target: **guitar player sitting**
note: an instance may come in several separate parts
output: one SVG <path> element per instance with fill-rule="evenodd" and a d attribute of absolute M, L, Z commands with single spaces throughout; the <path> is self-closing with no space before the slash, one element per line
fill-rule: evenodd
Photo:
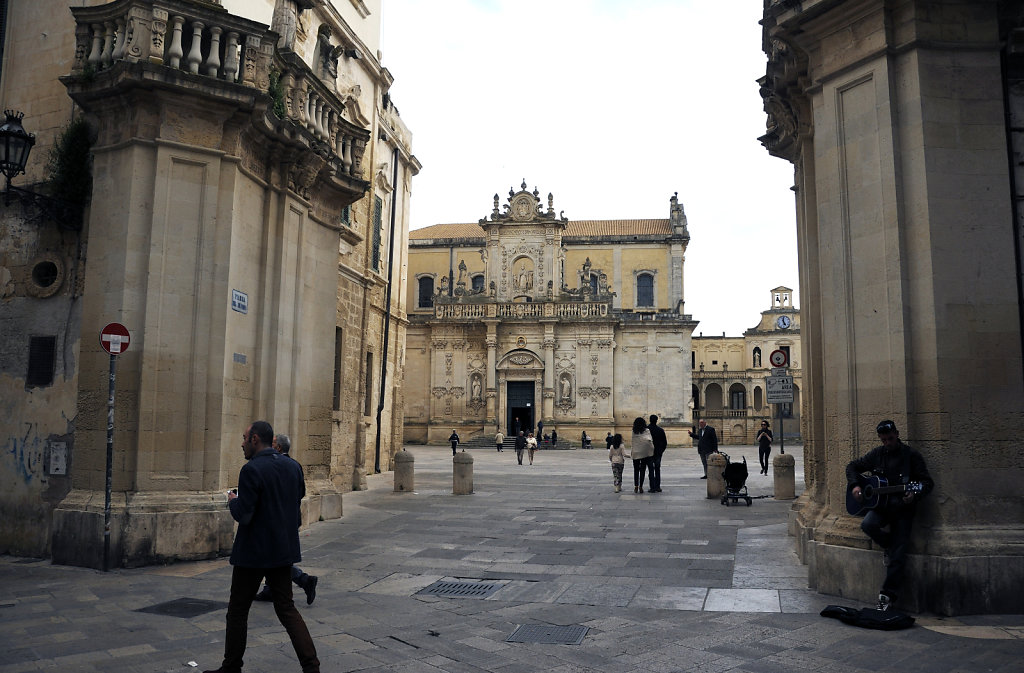
<path fill-rule="evenodd" d="M 886 576 L 878 598 L 877 610 L 888 610 L 897 598 L 904 576 L 906 556 L 917 500 L 929 493 L 934 485 L 922 456 L 900 440 L 898 429 L 892 420 L 884 420 L 877 425 L 876 429 L 882 444 L 847 465 L 846 473 L 852 499 L 869 508 L 860 528 L 883 550 L 883 562 L 887 567 Z M 884 492 L 899 491 L 891 495 L 880 496 L 872 494 L 872 489 L 862 473 L 870 473 L 879 479 L 872 480 L 883 485 L 890 484 L 900 488 L 875 489 Z"/>

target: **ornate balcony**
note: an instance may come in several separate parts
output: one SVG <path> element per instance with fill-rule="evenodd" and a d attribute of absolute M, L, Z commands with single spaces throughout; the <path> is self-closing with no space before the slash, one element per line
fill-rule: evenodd
<path fill-rule="evenodd" d="M 258 130 L 285 145 L 274 149 L 290 165 L 289 186 L 306 198 L 316 177 L 328 172 L 336 189 L 350 194 L 349 204 L 364 193 L 369 185 L 363 178 L 362 158 L 371 133 L 344 116 L 350 105 L 349 116 L 358 116 L 352 94 L 339 95 L 335 83 L 324 81 L 291 50 L 277 50 L 278 35 L 262 24 L 226 12 L 217 1 L 203 3 L 172 0 L 157 5 L 146 0 L 118 0 L 101 6 L 71 8 L 76 22 L 76 48 L 71 75 L 61 78 L 72 97 L 84 107 L 114 93 L 141 86 L 148 89 L 190 89 L 194 96 L 232 101 L 263 115 L 254 123 Z"/>

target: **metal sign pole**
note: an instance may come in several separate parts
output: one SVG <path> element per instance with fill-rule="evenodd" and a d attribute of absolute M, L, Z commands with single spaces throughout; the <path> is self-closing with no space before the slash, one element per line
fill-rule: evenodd
<path fill-rule="evenodd" d="M 116 366 L 117 356 L 113 352 L 110 356 L 108 396 L 106 455 L 106 473 L 104 519 L 104 536 L 103 569 L 106 573 L 109 569 L 111 518 L 112 471 L 113 451 L 114 405 L 116 377 Z"/>
<path fill-rule="evenodd" d="M 784 445 L 784 428 L 783 403 L 778 405 L 779 415 L 779 423 L 780 445 L 780 454 L 785 454 Z"/>

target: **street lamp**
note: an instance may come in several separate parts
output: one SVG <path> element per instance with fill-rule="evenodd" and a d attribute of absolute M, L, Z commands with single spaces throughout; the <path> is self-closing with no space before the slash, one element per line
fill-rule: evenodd
<path fill-rule="evenodd" d="M 0 156 L 0 171 L 6 177 L 7 187 L 5 198 L 5 203 L 10 204 L 11 181 L 14 176 L 25 173 L 25 169 L 30 152 L 35 143 L 35 134 L 27 133 L 20 122 L 25 114 L 11 110 L 5 110 L 6 121 L 0 128 L 0 146 L 2 146 L 2 156 Z"/>

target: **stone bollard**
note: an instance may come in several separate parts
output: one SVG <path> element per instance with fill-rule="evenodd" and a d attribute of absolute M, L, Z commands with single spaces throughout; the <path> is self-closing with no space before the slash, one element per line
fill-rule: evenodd
<path fill-rule="evenodd" d="M 473 493 L 473 456 L 463 451 L 456 454 L 453 458 L 453 495 L 464 495 Z"/>
<path fill-rule="evenodd" d="M 394 492 L 412 492 L 414 489 L 414 456 L 404 449 L 396 453 L 393 459 L 394 479 Z"/>
<path fill-rule="evenodd" d="M 795 458 L 790 454 L 779 454 L 774 457 L 772 462 L 774 475 L 774 499 L 779 500 L 795 499 Z"/>
<path fill-rule="evenodd" d="M 727 463 L 725 456 L 717 452 L 709 455 L 707 459 L 707 499 L 720 498 L 725 494 L 726 488 L 723 472 Z"/>

